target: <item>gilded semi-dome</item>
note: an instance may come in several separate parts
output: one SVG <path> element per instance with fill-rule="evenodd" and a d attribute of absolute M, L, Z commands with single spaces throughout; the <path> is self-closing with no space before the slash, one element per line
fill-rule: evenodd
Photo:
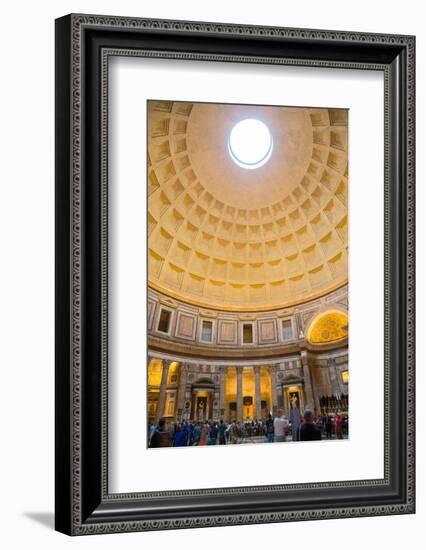
<path fill-rule="evenodd" d="M 273 309 L 307 301 L 325 294 L 347 283 L 347 261 L 348 131 L 346 110 L 150 101 L 148 107 L 148 272 L 150 286 L 172 297 L 205 307 L 240 311 Z M 232 128 L 240 121 L 248 118 L 262 121 L 270 131 L 273 141 L 273 149 L 267 161 L 257 169 L 247 170 L 237 164 L 229 153 L 229 138 Z"/>
<path fill-rule="evenodd" d="M 348 334 L 348 313 L 337 310 L 328 310 L 317 315 L 317 316 L 312 322 L 307 333 L 307 340 L 312 344 L 323 344 L 331 342 L 335 342 L 347 338 Z"/>

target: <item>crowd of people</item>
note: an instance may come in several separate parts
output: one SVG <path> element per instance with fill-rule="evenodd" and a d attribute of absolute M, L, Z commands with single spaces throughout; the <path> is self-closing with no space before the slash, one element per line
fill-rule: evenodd
<path fill-rule="evenodd" d="M 307 441 L 326 439 L 342 439 L 348 437 L 348 415 L 343 413 L 323 414 L 317 417 L 310 410 L 306 410 L 299 420 L 297 426 L 292 424 L 288 417 L 280 413 L 274 418 L 270 413 L 266 420 L 259 420 L 240 422 L 234 420 L 227 424 L 222 420 L 218 421 L 212 420 L 202 422 L 192 421 L 172 422 L 168 424 L 165 418 L 161 418 L 157 424 L 150 424 L 148 428 L 148 446 L 153 448 L 158 447 L 172 447 L 234 444 L 252 442 L 264 442 Z"/>

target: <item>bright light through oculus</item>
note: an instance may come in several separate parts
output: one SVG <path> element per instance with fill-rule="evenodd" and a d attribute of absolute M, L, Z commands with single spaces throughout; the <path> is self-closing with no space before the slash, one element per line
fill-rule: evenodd
<path fill-rule="evenodd" d="M 255 119 L 244 119 L 237 123 L 231 130 L 228 142 L 228 150 L 233 161 L 239 166 L 246 169 L 257 169 L 266 163 L 269 159 L 272 153 L 273 147 L 273 141 L 272 136 L 267 126 L 259 120 Z"/>

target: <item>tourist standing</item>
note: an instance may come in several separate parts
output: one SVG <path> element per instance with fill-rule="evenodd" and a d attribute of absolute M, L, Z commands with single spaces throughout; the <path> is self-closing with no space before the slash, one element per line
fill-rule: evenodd
<path fill-rule="evenodd" d="M 152 437 L 155 432 L 157 428 L 157 426 L 153 423 L 149 425 L 148 432 L 148 447 L 152 446 L 151 445 L 151 441 Z"/>
<path fill-rule="evenodd" d="M 304 413 L 304 421 L 301 425 L 299 429 L 299 441 L 306 441 L 321 440 L 321 430 L 315 425 L 312 411 L 307 409 Z"/>
<path fill-rule="evenodd" d="M 169 430 L 166 430 L 166 422 L 164 418 L 160 418 L 157 429 L 154 432 L 151 438 L 150 447 L 154 448 L 165 447 L 170 447 L 172 443 L 171 435 Z"/>
<path fill-rule="evenodd" d="M 199 444 L 200 439 L 201 435 L 201 428 L 199 424 L 200 423 L 196 423 L 193 430 L 191 445 L 195 446 Z"/>
<path fill-rule="evenodd" d="M 220 425 L 219 423 L 218 431 L 219 445 L 225 445 L 226 443 L 226 433 L 227 427 L 223 420 L 220 420 Z"/>
<path fill-rule="evenodd" d="M 268 443 L 273 443 L 274 441 L 274 422 L 271 414 L 269 412 L 266 422 L 266 438 Z"/>
<path fill-rule="evenodd" d="M 342 427 L 343 423 L 343 419 L 341 415 L 338 413 L 336 416 L 335 426 L 336 436 L 337 439 L 341 439 L 343 438 Z"/>
<path fill-rule="evenodd" d="M 217 426 L 215 422 L 213 422 L 210 426 L 209 430 L 208 439 L 208 445 L 216 445 L 217 441 L 218 430 Z"/>
<path fill-rule="evenodd" d="M 180 425 L 182 424 L 177 424 L 173 438 L 173 447 L 187 446 L 188 442 L 188 432 L 185 426 Z"/>
<path fill-rule="evenodd" d="M 238 429 L 237 425 L 235 421 L 233 421 L 230 426 L 228 430 L 229 430 L 229 437 L 230 441 L 232 444 L 236 444 L 238 441 Z"/>
<path fill-rule="evenodd" d="M 344 436 L 348 437 L 349 435 L 348 431 L 349 433 L 348 425 L 349 427 L 348 421 L 348 417 L 346 414 L 343 418 L 343 422 L 342 426 L 343 436 L 346 437 Z"/>
<path fill-rule="evenodd" d="M 274 438 L 274 442 L 285 442 L 286 438 L 286 432 L 288 431 L 289 425 L 288 418 L 282 414 L 283 412 L 281 409 L 279 412 L 279 416 L 275 418 L 273 422 Z"/>
<path fill-rule="evenodd" d="M 325 430 L 327 440 L 332 438 L 332 421 L 329 415 L 327 414 L 325 421 Z"/>
<path fill-rule="evenodd" d="M 205 423 L 203 423 L 201 427 L 201 433 L 199 442 L 199 446 L 207 445 L 207 440 L 209 431 L 209 427 L 207 422 Z"/>

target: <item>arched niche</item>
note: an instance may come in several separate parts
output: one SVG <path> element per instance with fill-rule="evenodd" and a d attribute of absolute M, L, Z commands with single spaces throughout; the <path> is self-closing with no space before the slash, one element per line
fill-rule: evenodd
<path fill-rule="evenodd" d="M 348 337 L 348 324 L 349 322 L 347 313 L 343 311 L 334 309 L 321 312 L 311 321 L 306 336 L 307 341 L 311 344 L 318 345 L 342 341 Z"/>

